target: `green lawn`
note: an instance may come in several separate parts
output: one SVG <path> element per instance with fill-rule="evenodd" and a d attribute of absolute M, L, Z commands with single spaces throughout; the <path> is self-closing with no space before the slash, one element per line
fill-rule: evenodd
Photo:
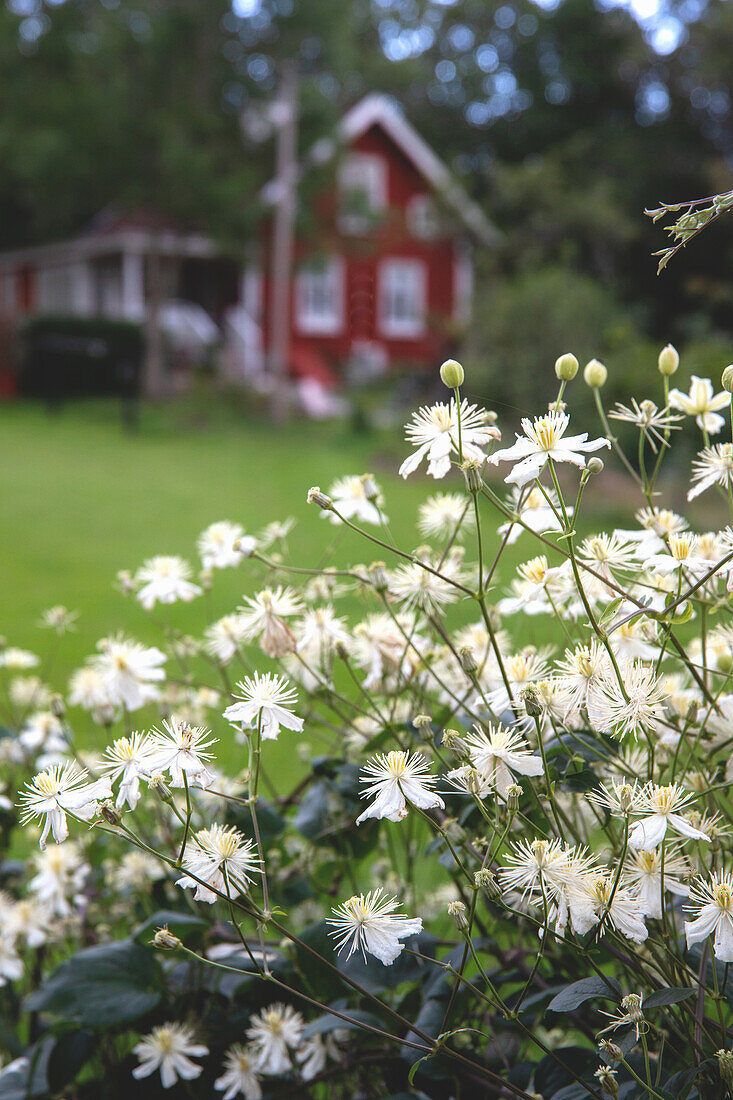
<path fill-rule="evenodd" d="M 391 497 L 397 482 L 398 451 L 386 462 L 383 438 L 352 436 L 346 426 L 297 423 L 275 431 L 266 423 L 226 416 L 218 409 L 209 423 L 192 425 L 188 406 L 145 410 L 137 434 L 122 433 L 114 404 L 73 407 L 51 416 L 37 406 L 0 406 L 0 513 L 5 534 L 0 545 L 0 577 L 2 581 L 2 631 L 13 644 L 35 647 L 43 640 L 35 625 L 40 611 L 57 602 L 81 612 L 78 633 L 65 641 L 58 669 L 67 670 L 93 648 L 94 641 L 117 624 L 143 636 L 151 636 L 145 614 L 113 588 L 118 569 L 133 569 L 154 553 L 180 553 L 195 562 L 195 537 L 211 521 L 226 518 L 240 521 L 252 532 L 271 520 L 294 516 L 298 521 L 290 541 L 292 557 L 303 565 L 321 562 L 335 532 L 304 499 L 311 484 L 329 485 L 334 476 L 374 469 Z M 197 633 L 208 618 L 231 609 L 243 592 L 243 577 L 237 570 L 217 574 L 211 612 L 202 601 L 172 609 L 171 622 Z M 400 483 L 400 502 L 393 510 L 395 534 L 411 542 L 410 528 L 425 486 Z M 340 538 L 338 559 L 374 557 L 350 532 Z"/>

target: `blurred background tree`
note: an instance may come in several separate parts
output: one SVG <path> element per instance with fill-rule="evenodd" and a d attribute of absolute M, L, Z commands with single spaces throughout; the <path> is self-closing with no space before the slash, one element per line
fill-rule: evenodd
<path fill-rule="evenodd" d="M 0 8 L 0 248 L 71 234 L 107 205 L 157 208 L 183 222 L 200 227 L 236 250 L 253 233 L 258 215 L 257 190 L 273 171 L 263 108 L 273 99 L 283 61 L 297 61 L 300 76 L 301 148 L 331 131 L 339 112 L 370 89 L 391 92 L 503 232 L 503 245 L 480 259 L 480 287 L 469 352 L 482 371 L 476 385 L 496 402 L 520 405 L 533 369 L 569 346 L 579 355 L 615 358 L 635 371 L 651 340 L 720 348 L 731 335 L 733 231 L 722 218 L 716 233 L 702 234 L 659 280 L 651 254 L 664 243 L 659 229 L 642 216 L 645 207 L 731 189 L 733 6 L 722 0 L 662 0 L 645 5 L 603 0 L 234 0 L 7 0 Z"/>

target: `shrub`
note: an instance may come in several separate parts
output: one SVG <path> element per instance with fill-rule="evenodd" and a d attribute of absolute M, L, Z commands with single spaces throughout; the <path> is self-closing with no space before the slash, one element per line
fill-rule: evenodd
<path fill-rule="evenodd" d="M 34 317 L 24 324 L 19 338 L 19 388 L 22 395 L 54 401 L 59 401 L 81 397 L 111 396 L 134 397 L 139 394 L 144 344 L 141 326 L 131 323 L 104 319 L 45 315 Z"/>
<path fill-rule="evenodd" d="M 427 482 L 415 547 L 394 546 L 380 489 L 371 475 L 347 476 L 306 496 L 327 522 L 359 533 L 368 562 L 338 570 L 290 560 L 287 524 L 275 522 L 255 537 L 228 520 L 210 526 L 198 540 L 199 572 L 181 557 L 157 556 L 117 578 L 123 593 L 149 613 L 161 636 L 155 647 L 110 630 L 62 695 L 50 690 L 36 655 L 7 643 L 0 653 L 6 841 L 21 851 L 20 826 L 41 848 L 25 860 L 5 863 L 0 948 L 4 1025 L 0 1040 L 14 1059 L 0 1074 L 0 1096 L 127 1097 L 164 1095 L 368 1097 L 486 1095 L 583 1100 L 587 1097 L 723 1097 L 731 1079 L 733 888 L 729 825 L 733 650 L 731 611 L 733 476 L 728 368 L 721 393 L 701 378 L 686 393 L 668 373 L 609 410 L 602 385 L 594 392 L 603 435 L 577 434 L 568 412 L 583 381 L 561 382 L 548 412 L 524 423 L 516 443 L 503 447 L 495 417 L 455 396 L 413 415 L 401 475 L 451 479 L 448 493 Z M 723 509 L 716 529 L 698 534 L 659 497 L 659 477 L 674 438 L 692 432 L 703 445 L 693 467 L 689 500 L 705 493 Z M 630 427 L 639 446 L 614 453 L 630 479 L 631 516 L 618 528 L 583 535 L 587 500 L 605 495 L 604 462 L 614 423 Z M 239 569 L 250 594 L 197 638 L 181 635 L 159 613 L 178 601 L 208 601 L 221 569 Z M 520 642 L 527 615 L 552 623 L 554 646 L 543 651 Z M 272 770 L 271 741 L 287 740 L 300 765 Z M 72 613 L 55 606 L 42 623 L 60 637 L 75 624 Z M 100 757 L 82 750 L 90 724 L 104 731 L 109 746 Z M 507 548 L 518 544 L 526 556 L 513 578 L 506 575 Z M 569 379 L 573 361 L 564 358 L 557 371 Z"/>

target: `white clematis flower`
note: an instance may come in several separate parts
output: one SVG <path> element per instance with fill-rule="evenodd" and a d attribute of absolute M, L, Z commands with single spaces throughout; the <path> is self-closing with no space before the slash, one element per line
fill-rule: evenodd
<path fill-rule="evenodd" d="M 380 511 L 383 504 L 382 494 L 371 475 L 355 476 L 341 477 L 330 486 L 329 494 L 338 513 L 328 510 L 321 513 L 322 518 L 328 518 L 332 524 L 339 525 L 342 521 L 340 517 L 374 525 L 379 525 L 388 518 Z"/>
<path fill-rule="evenodd" d="M 304 1025 L 303 1017 L 289 1005 L 278 1002 L 268 1006 L 250 1017 L 250 1025 L 246 1033 L 255 1062 L 255 1071 L 263 1075 L 276 1076 L 287 1074 L 293 1067 L 291 1052 L 300 1046 Z"/>
<path fill-rule="evenodd" d="M 115 806 L 119 810 L 126 804 L 134 811 L 140 798 L 140 777 L 150 775 L 152 754 L 151 739 L 146 735 L 134 730 L 130 735 L 115 740 L 106 750 L 100 766 L 107 774 L 111 781 L 120 780 Z"/>
<path fill-rule="evenodd" d="M 253 875 L 260 872 L 260 862 L 253 842 L 247 839 L 235 828 L 216 824 L 196 832 L 186 849 L 183 859 L 183 870 L 189 873 L 176 881 L 178 886 L 194 889 L 195 900 L 213 904 L 217 898 L 217 892 L 231 898 L 247 892 Z M 209 883 L 213 889 L 209 889 L 201 883 Z"/>
<path fill-rule="evenodd" d="M 139 1080 L 150 1075 L 159 1070 L 163 1088 L 171 1088 L 179 1079 L 190 1080 L 197 1078 L 202 1073 L 202 1067 L 190 1060 L 194 1057 L 203 1057 L 209 1054 L 208 1048 L 202 1044 L 195 1043 L 192 1029 L 175 1022 L 171 1022 L 154 1028 L 152 1032 L 143 1038 L 133 1049 L 141 1064 L 133 1070 L 133 1077 Z"/>
<path fill-rule="evenodd" d="M 575 436 L 564 437 L 571 418 L 566 413 L 551 412 L 532 421 L 526 418 L 521 419 L 524 436 L 517 435 L 516 443 L 508 448 L 495 452 L 487 460 L 494 465 L 507 460 L 516 464 L 504 481 L 522 486 L 534 480 L 541 473 L 550 458 L 555 464 L 568 462 L 582 468 L 587 464 L 583 453 L 596 451 L 604 447 L 610 448 L 610 441 L 602 437 L 589 441 L 585 432 Z"/>
<path fill-rule="evenodd" d="M 226 521 L 218 521 L 206 528 L 199 537 L 197 545 L 203 568 L 207 570 L 228 568 L 238 566 L 244 557 L 250 555 L 257 545 L 255 537 L 245 535 L 243 527 L 239 524 Z"/>
<path fill-rule="evenodd" d="M 224 1092 L 223 1100 L 232 1100 L 241 1093 L 246 1100 L 261 1100 L 262 1094 L 262 1089 L 258 1080 L 255 1067 L 256 1061 L 251 1049 L 239 1044 L 234 1044 L 227 1052 L 224 1058 L 224 1073 L 214 1082 L 214 1089 Z"/>
<path fill-rule="evenodd" d="M 682 412 L 689 416 L 695 416 L 698 427 L 709 434 L 719 434 L 725 423 L 724 418 L 718 415 L 719 410 L 730 406 L 731 394 L 725 391 L 715 395 L 711 380 L 692 375 L 689 393 L 685 394 L 676 388 L 669 393 L 669 406 Z"/>
<path fill-rule="evenodd" d="M 138 571 L 135 577 L 135 583 L 138 587 L 137 598 L 145 610 L 152 610 L 156 603 L 171 604 L 179 601 L 188 602 L 200 594 L 203 589 L 190 581 L 191 567 L 183 558 L 175 556 L 158 555 L 145 562 Z"/>
<path fill-rule="evenodd" d="M 709 842 L 710 838 L 706 833 L 694 827 L 681 815 L 680 811 L 686 809 L 695 796 L 676 784 L 660 786 L 649 782 L 640 794 L 634 812 L 645 815 L 631 830 L 628 843 L 631 848 L 650 851 L 658 846 L 665 837 L 670 826 L 678 833 L 690 839 Z"/>
<path fill-rule="evenodd" d="M 21 822 L 26 824 L 35 818 L 45 818 L 39 845 L 43 851 L 50 831 L 57 843 L 62 843 L 68 836 L 67 812 L 88 821 L 97 814 L 99 801 L 111 796 L 111 783 L 107 777 L 88 784 L 88 773 L 74 760 L 61 765 L 57 765 L 38 774 L 25 786 L 25 790 L 20 794 Z"/>
<path fill-rule="evenodd" d="M 113 706 L 122 706 L 128 711 L 133 711 L 158 698 L 161 691 L 156 684 L 165 679 L 165 673 L 161 666 L 167 659 L 165 654 L 155 647 L 147 647 L 139 642 L 120 636 L 100 640 L 97 647 L 101 652 L 90 660 L 91 667 L 100 674 L 101 686 L 106 694 L 106 701 Z"/>
<path fill-rule="evenodd" d="M 406 425 L 406 439 L 418 449 L 401 464 L 399 471 L 400 476 L 405 479 L 419 467 L 423 459 L 427 459 L 428 474 L 437 480 L 445 477 L 450 470 L 451 454 L 459 454 L 458 417 L 458 408 L 454 399 L 448 404 L 441 402 L 429 407 L 422 407 L 413 415 L 412 422 Z M 482 409 L 470 404 L 464 399 L 460 404 L 461 446 L 464 459 L 482 461 L 485 457 L 483 450 L 492 439 L 500 439 L 500 430 L 487 422 L 487 413 Z"/>
<path fill-rule="evenodd" d="M 531 753 L 527 742 L 519 732 L 510 730 L 500 725 L 494 726 L 490 724 L 484 730 L 477 726 L 465 738 L 472 764 L 488 788 L 495 789 L 502 798 L 506 798 L 509 788 L 515 782 L 515 773 L 530 776 L 539 776 L 544 772 L 541 758 Z"/>
<path fill-rule="evenodd" d="M 357 825 L 370 818 L 386 818 L 392 821 L 402 820 L 408 814 L 407 801 L 422 809 L 439 807 L 444 808 L 444 802 L 433 789 L 437 778 L 430 773 L 428 760 L 421 754 L 394 750 L 384 754 L 375 755 L 364 767 L 361 782 L 368 785 L 361 797 L 376 796 L 375 800 L 356 820 Z"/>
<path fill-rule="evenodd" d="M 236 685 L 240 693 L 235 697 L 238 701 L 226 708 L 222 716 L 242 732 L 245 728 L 256 729 L 259 724 L 262 740 L 277 739 L 281 726 L 297 732 L 302 731 L 304 723 L 290 708 L 296 703 L 297 694 L 285 678 L 268 672 L 263 674 L 255 672 L 254 677 L 246 677 Z"/>
<path fill-rule="evenodd" d="M 733 962 L 733 874 L 720 871 L 712 874 L 710 883 L 700 877 L 689 891 L 691 904 L 688 911 L 692 914 L 697 914 L 695 919 L 684 924 L 688 948 L 714 934 L 713 950 L 717 959 L 726 963 Z"/>
<path fill-rule="evenodd" d="M 209 736 L 210 731 L 203 727 L 192 727 L 186 722 L 171 716 L 170 720 L 162 722 L 163 730 L 152 729 L 151 733 L 149 766 L 151 774 L 168 772 L 173 786 L 182 787 L 187 783 L 205 788 L 210 785 L 214 777 L 207 767 L 207 763 L 213 759 L 213 754 L 207 751 L 218 740 Z"/>
<path fill-rule="evenodd" d="M 333 936 L 338 938 L 337 948 L 340 953 L 350 944 L 347 958 L 359 949 L 365 960 L 367 952 L 373 955 L 385 965 L 391 965 L 404 949 L 404 945 L 401 941 L 422 931 L 423 926 L 421 918 L 411 918 L 395 912 L 400 906 L 396 898 L 387 896 L 381 887 L 365 895 L 354 896 L 332 910 L 334 917 L 327 919 L 327 924 L 334 926 Z"/>

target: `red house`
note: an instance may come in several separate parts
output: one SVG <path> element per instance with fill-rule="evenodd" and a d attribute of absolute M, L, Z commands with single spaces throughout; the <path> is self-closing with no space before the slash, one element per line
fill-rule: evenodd
<path fill-rule="evenodd" d="M 397 365 L 433 365 L 453 349 L 471 314 L 473 245 L 495 245 L 498 235 L 485 216 L 453 178 L 447 168 L 387 96 L 372 94 L 363 99 L 342 118 L 337 142 L 319 142 L 299 170 L 302 175 L 310 166 L 335 158 L 337 186 L 316 201 L 315 228 L 307 240 L 296 240 L 289 302 L 291 371 L 295 376 L 312 375 L 326 379 L 346 364 L 374 371 Z M 265 234 L 264 261 L 245 270 L 244 299 L 247 310 L 260 323 L 265 363 L 272 340 L 273 282 L 270 272 L 271 243 L 269 229 Z M 277 180 L 264 190 L 264 202 L 278 202 Z"/>
<path fill-rule="evenodd" d="M 473 247 L 495 245 L 497 232 L 389 97 L 372 93 L 343 115 L 335 139 L 318 142 L 294 172 L 298 181 L 317 166 L 332 163 L 334 183 L 314 199 L 309 237 L 293 241 L 289 285 L 279 292 L 271 275 L 273 218 L 265 219 L 261 242 L 240 265 L 204 235 L 176 227 L 161 214 L 103 212 L 78 238 L 0 254 L 0 324 L 12 325 L 31 314 L 103 317 L 150 324 L 152 273 L 155 269 L 158 288 L 155 324 L 163 327 L 175 364 L 218 342 L 223 346 L 222 369 L 232 382 L 263 379 L 272 371 L 276 342 L 291 377 L 331 388 L 344 376 L 360 379 L 398 365 L 417 367 L 433 365 L 453 350 L 470 317 Z M 282 189 L 277 179 L 263 189 L 261 200 L 273 209 L 281 201 Z M 278 318 L 289 317 L 287 329 Z"/>

